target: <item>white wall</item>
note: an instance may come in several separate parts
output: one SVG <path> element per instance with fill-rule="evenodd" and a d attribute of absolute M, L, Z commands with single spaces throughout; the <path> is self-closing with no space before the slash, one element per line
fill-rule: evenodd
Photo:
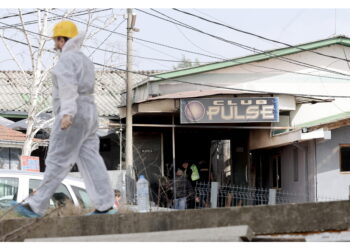
<path fill-rule="evenodd" d="M 324 197 L 335 198 L 348 199 L 349 195 L 350 177 L 350 173 L 340 173 L 340 159 L 339 144 L 350 144 L 350 127 L 346 126 L 338 129 L 332 130 L 332 139 L 330 140 L 317 142 L 317 194 L 320 200 Z"/>
<path fill-rule="evenodd" d="M 298 147 L 291 145 L 280 148 L 281 158 L 281 164 L 282 192 L 292 194 L 287 197 L 293 198 L 294 197 L 296 198 L 291 201 L 298 202 L 315 201 L 316 197 L 316 180 L 315 176 L 316 170 L 315 166 L 314 141 L 310 141 L 306 142 L 300 143 L 299 142 Z M 294 160 L 293 151 L 297 149 L 298 155 L 298 177 L 296 181 L 294 178 Z"/>
<path fill-rule="evenodd" d="M 299 202 L 303 200 L 304 197 L 306 202 L 307 199 L 308 185 L 307 186 L 305 167 L 305 153 L 302 149 L 291 146 L 287 146 L 282 150 L 281 154 L 282 176 L 282 191 L 284 192 L 291 193 L 296 195 L 301 199 L 298 199 Z M 294 166 L 296 163 L 294 162 L 293 151 L 297 149 L 298 155 L 298 168 L 297 181 L 294 180 Z"/>

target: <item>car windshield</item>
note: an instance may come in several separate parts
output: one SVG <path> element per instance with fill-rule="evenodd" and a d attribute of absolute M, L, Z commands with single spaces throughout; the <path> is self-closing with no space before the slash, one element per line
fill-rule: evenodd
<path fill-rule="evenodd" d="M 71 186 L 78 200 L 80 205 L 84 208 L 91 208 L 92 206 L 90 200 L 86 191 L 86 190 L 83 189 L 72 185 L 73 186 Z"/>
<path fill-rule="evenodd" d="M 11 206 L 11 202 L 15 201 L 17 200 L 18 186 L 18 182 L 19 182 L 18 178 L 4 177 L 0 177 L 0 208 L 8 207 Z"/>

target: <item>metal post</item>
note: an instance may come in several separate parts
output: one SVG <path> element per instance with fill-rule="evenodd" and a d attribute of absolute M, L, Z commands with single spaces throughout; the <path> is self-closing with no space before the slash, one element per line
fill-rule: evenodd
<path fill-rule="evenodd" d="M 127 104 L 126 111 L 126 151 L 125 149 L 126 155 L 126 169 L 131 178 L 135 179 L 133 168 L 133 141 L 132 112 L 133 95 L 132 90 L 132 47 L 133 23 L 133 18 L 132 9 L 128 8 L 127 11 L 127 64 L 126 68 L 127 72 L 126 75 L 126 87 L 127 93 L 126 100 Z"/>
<path fill-rule="evenodd" d="M 210 198 L 211 204 L 211 208 L 217 208 L 218 195 L 219 183 L 220 182 L 211 182 L 211 194 Z"/>
<path fill-rule="evenodd" d="M 173 190 L 174 198 L 174 202 L 175 204 L 176 194 L 176 181 L 175 183 L 176 177 L 176 170 L 175 161 L 176 163 L 175 156 L 175 126 L 173 126 L 172 129 L 172 148 L 173 164 Z M 175 123 L 174 118 L 174 114 L 172 117 L 172 124 L 174 125 Z"/>
<path fill-rule="evenodd" d="M 120 164 L 119 169 L 122 170 L 122 151 L 123 153 L 122 148 L 122 142 L 123 144 L 122 139 L 122 135 L 123 137 L 122 131 L 122 127 L 120 127 L 119 132 L 119 141 L 120 145 L 118 146 L 120 146 L 119 153 L 120 155 L 119 160 Z"/>
<path fill-rule="evenodd" d="M 276 198 L 277 190 L 275 189 L 269 189 L 269 199 L 268 204 L 271 205 L 275 205 L 276 203 Z"/>
<path fill-rule="evenodd" d="M 163 132 L 161 132 L 161 174 L 163 178 L 164 175 L 164 139 Z"/>

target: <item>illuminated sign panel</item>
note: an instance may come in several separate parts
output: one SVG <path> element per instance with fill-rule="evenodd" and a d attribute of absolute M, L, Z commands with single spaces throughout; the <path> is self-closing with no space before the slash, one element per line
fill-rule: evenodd
<path fill-rule="evenodd" d="M 279 122 L 279 114 L 278 97 L 256 97 L 252 98 L 248 97 L 243 97 L 241 98 L 210 98 L 188 99 L 181 99 L 180 115 L 181 117 L 181 124 L 191 124 L 196 123 L 200 124 L 205 123 L 237 123 L 260 122 Z"/>

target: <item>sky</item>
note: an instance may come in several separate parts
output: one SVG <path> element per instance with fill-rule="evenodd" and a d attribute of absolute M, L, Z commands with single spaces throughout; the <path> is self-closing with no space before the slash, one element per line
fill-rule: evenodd
<path fill-rule="evenodd" d="M 229 8 L 217 9 L 183 8 L 182 10 L 247 31 L 293 45 L 327 38 L 338 35 L 345 35 L 350 37 L 350 9 L 339 8 L 335 9 L 247 9 Z M 218 40 L 195 31 L 159 19 L 134 9 L 136 16 L 136 26 L 140 31 L 134 33 L 133 54 L 137 56 L 160 59 L 169 61 L 142 59 L 135 56 L 133 66 L 135 70 L 172 70 L 184 56 L 191 61 L 197 60 L 201 63 L 208 63 L 220 60 L 234 58 L 251 54 L 252 52 Z M 261 50 L 268 50 L 283 47 L 283 45 L 266 41 L 200 20 L 168 8 L 164 9 L 157 8 L 156 10 L 186 24 L 211 34 Z M 101 30 L 85 44 L 95 47 L 101 44 L 101 49 L 122 53 L 126 53 L 126 37 Z M 102 27 L 107 20 L 113 21 L 106 29 L 126 34 L 125 9 L 114 9 L 94 14 L 98 19 L 93 22 L 94 26 Z M 125 69 L 125 56 L 108 52 L 96 51 L 91 55 L 92 61 Z M 30 69 L 31 62 L 27 47 L 17 43 L 7 41 L 7 45 L 11 47 L 13 52 L 24 69 Z M 14 61 L 8 60 L 12 58 L 5 47 L 2 41 L 0 41 L 0 70 L 18 70 L 19 66 Z M 0 9 L 0 27 L 6 24 L 14 24 L 20 22 L 18 17 L 3 19 L 1 17 L 17 11 L 16 9 Z M 136 39 L 142 39 L 211 56 L 211 57 L 176 50 L 148 43 L 142 42 Z M 2 29 L 6 37 L 10 37 L 25 41 L 23 36 L 16 30 L 12 28 Z M 47 54 L 44 58 L 45 67 L 52 64 L 52 54 Z M 62 15 L 68 9 L 56 9 L 51 12 Z M 36 14 L 25 16 L 25 20 L 36 20 Z M 37 25 L 30 25 L 25 28 L 37 32 Z M 140 9 L 149 13 L 160 16 L 161 15 L 150 9 Z M 84 48 L 83 51 L 89 56 L 94 49 Z M 87 16 L 74 17 L 83 22 L 87 21 Z M 47 45 L 48 50 L 53 48 L 53 43 L 49 41 Z M 84 30 L 85 26 L 77 22 L 79 30 Z M 57 21 L 49 22 L 50 31 Z M 33 44 L 37 43 L 35 35 L 31 37 Z M 23 9 L 24 13 L 34 9 Z M 98 31 L 94 27 L 88 31 Z M 112 13 L 116 19 L 112 20 Z"/>

